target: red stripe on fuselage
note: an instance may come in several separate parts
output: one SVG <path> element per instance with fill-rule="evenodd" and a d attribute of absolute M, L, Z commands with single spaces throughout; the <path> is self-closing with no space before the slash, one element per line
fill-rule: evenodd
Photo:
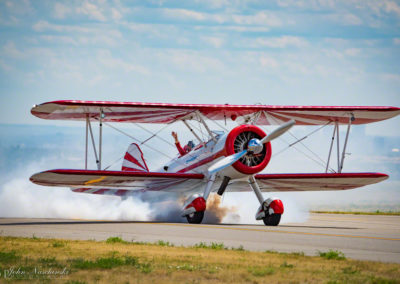
<path fill-rule="evenodd" d="M 211 156 L 206 158 L 191 165 L 176 172 L 179 173 L 184 173 L 190 170 L 195 169 L 216 159 L 222 156 L 224 156 L 225 150 L 225 149 L 222 150 L 212 155 Z"/>

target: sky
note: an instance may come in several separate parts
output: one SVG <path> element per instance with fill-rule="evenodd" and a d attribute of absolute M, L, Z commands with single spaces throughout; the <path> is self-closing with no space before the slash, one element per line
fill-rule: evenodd
<path fill-rule="evenodd" d="M 0 6 L 0 99 L 3 103 L 0 107 L 0 121 L 4 123 L 44 123 L 29 114 L 32 105 L 52 100 L 63 99 L 198 103 L 308 105 L 400 105 L 400 2 L 389 0 L 378 1 L 358 0 L 335 1 L 331 0 L 311 1 L 231 1 L 225 0 L 191 1 L 57 1 L 1 0 Z"/>
<path fill-rule="evenodd" d="M 28 177 L 34 172 L 52 167 L 74 166 L 74 161 L 82 162 L 82 143 L 75 131 L 63 126 L 82 126 L 82 124 L 40 120 L 29 113 L 32 105 L 54 100 L 66 99 L 152 102 L 293 105 L 363 105 L 400 106 L 400 1 L 384 0 L 379 1 L 359 0 L 322 0 L 230 1 L 226 0 L 194 1 L 58 1 L 0 0 L 0 180 L 0 204 L 9 204 L 15 184 L 30 190 L 26 195 L 34 197 L 37 186 L 29 184 Z M 378 202 L 392 199 L 394 208 L 399 208 L 399 199 L 388 198 L 399 188 L 400 170 L 400 117 L 386 121 L 352 128 L 349 147 L 352 155 L 346 158 L 347 170 L 366 171 L 382 171 L 391 174 L 391 181 L 380 187 L 371 187 L 369 200 L 376 198 L 375 192 L 382 190 Z M 271 162 L 270 169 L 275 171 L 296 170 L 315 170 L 301 157 L 290 152 Z M 331 131 L 324 131 L 309 147 L 326 157 Z M 322 195 L 313 194 L 286 201 L 293 204 L 309 197 L 316 204 L 330 202 Z M 336 200 L 337 204 L 355 202 L 360 191 L 350 191 L 356 193 L 340 195 Z M 300 137 L 313 129 L 298 128 L 295 133 Z M 110 138 L 108 149 L 115 152 L 112 146 L 118 144 L 116 138 Z M 16 166 L 8 174 L 5 169 L 11 164 Z M 23 203 L 12 205 L 16 208 L 25 208 Z M 118 155 L 123 153 L 129 142 L 127 140 L 122 149 Z M 53 147 L 51 141 L 65 141 Z M 18 165 L 14 160 L 17 155 L 22 162 Z M 288 163 L 286 158 L 294 157 L 294 162 Z M 336 194 L 330 194 L 328 199 L 334 200 Z M 171 139 L 169 133 L 165 133 L 165 139 Z M 13 127 L 17 124 L 33 126 Z M 73 146 L 67 152 L 64 147 Z M 53 127 L 44 129 L 43 124 Z"/>

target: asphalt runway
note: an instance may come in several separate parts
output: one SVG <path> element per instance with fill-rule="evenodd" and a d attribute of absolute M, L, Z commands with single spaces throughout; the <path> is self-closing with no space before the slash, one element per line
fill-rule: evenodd
<path fill-rule="evenodd" d="M 104 240 L 110 237 L 118 236 L 128 241 L 136 241 L 155 242 L 159 240 L 168 241 L 176 245 L 190 246 L 200 242 L 217 242 L 229 247 L 237 247 L 242 246 L 248 250 L 261 251 L 270 250 L 282 252 L 303 252 L 307 255 L 316 255 L 318 251 L 326 251 L 330 249 L 336 249 L 341 251 L 349 258 L 357 259 L 400 263 L 400 216 L 356 215 L 321 214 L 310 214 L 309 220 L 304 223 L 294 223 L 284 224 L 277 227 L 267 227 L 263 225 L 207 224 L 196 225 L 181 223 L 167 223 L 120 221 L 90 221 L 80 220 L 46 219 L 0 218 L 0 235 L 5 236 L 12 236 L 54 238 L 85 240 Z"/>

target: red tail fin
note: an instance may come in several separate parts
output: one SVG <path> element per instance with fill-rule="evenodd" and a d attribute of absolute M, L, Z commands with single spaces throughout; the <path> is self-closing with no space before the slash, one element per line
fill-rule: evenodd
<path fill-rule="evenodd" d="M 133 143 L 128 147 L 128 149 L 124 157 L 124 160 L 122 164 L 122 171 L 130 171 L 149 172 L 147 165 L 143 157 L 143 154 L 140 148 L 137 144 Z"/>

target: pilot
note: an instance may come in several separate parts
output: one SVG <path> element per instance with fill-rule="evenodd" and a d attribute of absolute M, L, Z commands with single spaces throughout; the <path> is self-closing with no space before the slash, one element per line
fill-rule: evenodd
<path fill-rule="evenodd" d="M 181 156 L 182 156 L 189 152 L 193 149 L 195 145 L 194 145 L 193 141 L 188 141 L 187 145 L 184 146 L 184 148 L 182 148 L 178 139 L 177 133 L 175 132 L 173 132 L 171 133 L 175 141 L 175 144 Z"/>

